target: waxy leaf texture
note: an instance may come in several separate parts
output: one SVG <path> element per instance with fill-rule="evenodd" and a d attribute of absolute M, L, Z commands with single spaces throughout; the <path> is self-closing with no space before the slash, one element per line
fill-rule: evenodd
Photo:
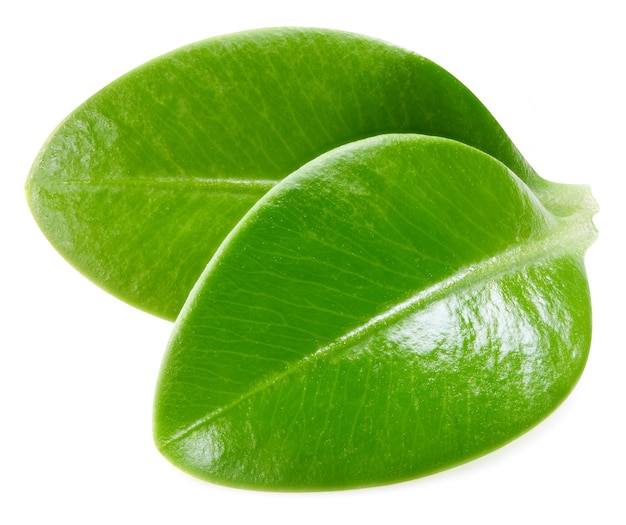
<path fill-rule="evenodd" d="M 420 55 L 372 38 L 334 30 L 274 27 L 204 40 L 168 53 L 124 75 L 83 103 L 58 126 L 35 159 L 25 188 L 34 218 L 53 245 L 77 269 L 112 294 L 148 312 L 176 322 L 159 377 L 154 406 L 154 435 L 157 448 L 175 465 L 200 478 L 232 486 L 266 490 L 332 490 L 391 483 L 421 476 L 470 460 L 512 440 L 549 415 L 573 388 L 585 365 L 591 341 L 591 309 L 583 256 L 597 234 L 591 220 L 597 207 L 587 187 L 547 182 L 532 169 L 484 105 L 453 76 Z"/>
<path fill-rule="evenodd" d="M 470 459 L 507 442 L 537 423 L 557 406 L 574 385 L 586 362 L 590 341 L 590 303 L 581 256 L 595 235 L 586 207 L 566 218 L 552 215 L 507 167 L 480 151 L 447 139 L 410 135 L 386 135 L 351 144 L 324 155 L 285 179 L 260 201 L 233 232 L 210 263 L 179 317 L 163 367 L 155 407 L 155 434 L 158 447 L 172 461 L 197 476 L 227 484 L 278 490 L 331 489 L 386 483 L 419 476 Z"/>

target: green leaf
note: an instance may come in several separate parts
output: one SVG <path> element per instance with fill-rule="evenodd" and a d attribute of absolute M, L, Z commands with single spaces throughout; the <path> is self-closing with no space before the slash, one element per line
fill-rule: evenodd
<path fill-rule="evenodd" d="M 596 236 L 590 220 L 596 207 L 587 189 L 578 191 L 576 202 L 565 188 L 560 208 L 571 212 L 563 217 L 550 213 L 520 179 L 493 157 L 453 140 L 408 134 L 394 134 L 365 139 L 329 152 L 301 168 L 270 191 L 233 230 L 206 269 L 180 314 L 163 364 L 155 402 L 155 444 L 170 461 L 198 477 L 229 485 L 272 490 L 323 490 L 389 483 L 423 475 L 464 462 L 506 443 L 539 422 L 565 398 L 582 372 L 590 346 L 591 312 L 582 255 Z M 563 186 L 550 187 L 554 203 Z"/>
<path fill-rule="evenodd" d="M 254 203 L 282 178 L 325 151 L 361 138 L 392 132 L 411 132 L 451 138 L 485 151 L 511 168 L 521 178 L 538 191 L 545 186 L 483 105 L 462 84 L 435 64 L 413 53 L 367 37 L 330 30 L 284 28 L 259 30 L 210 39 L 176 50 L 138 68 L 109 85 L 78 108 L 55 130 L 34 162 L 26 187 L 31 210 L 46 236 L 63 256 L 101 287 L 132 304 L 163 317 L 174 320 L 193 285 L 222 240 Z"/>

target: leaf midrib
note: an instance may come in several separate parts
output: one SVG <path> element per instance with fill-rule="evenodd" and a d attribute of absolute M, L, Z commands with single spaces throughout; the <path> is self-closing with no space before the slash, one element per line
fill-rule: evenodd
<path fill-rule="evenodd" d="M 95 188 L 136 186 L 156 187 L 160 186 L 167 187 L 173 186 L 177 188 L 185 187 L 198 188 L 213 188 L 222 190 L 227 189 L 234 191 L 268 191 L 281 181 L 276 180 L 262 179 L 204 178 L 199 177 L 195 178 L 159 177 L 143 177 L 145 178 L 121 179 L 109 179 L 94 181 L 90 180 L 76 179 L 57 181 L 52 181 L 45 185 L 49 190 L 57 188 L 57 189 L 66 188 L 74 186 L 87 186 Z"/>
<path fill-rule="evenodd" d="M 595 210 L 587 209 L 579 209 L 578 213 L 569 217 L 557 218 L 543 237 L 527 240 L 500 253 L 459 270 L 453 275 L 417 293 L 374 317 L 364 324 L 337 338 L 327 345 L 291 364 L 288 369 L 265 378 L 247 392 L 228 404 L 211 412 L 182 430 L 175 433 L 160 446 L 165 449 L 177 441 L 181 440 L 198 428 L 222 416 L 246 400 L 269 389 L 279 381 L 328 356 L 338 354 L 357 341 L 398 320 L 464 287 L 470 287 L 503 274 L 521 269 L 539 261 L 564 255 L 581 256 L 598 234 L 590 219 Z"/>

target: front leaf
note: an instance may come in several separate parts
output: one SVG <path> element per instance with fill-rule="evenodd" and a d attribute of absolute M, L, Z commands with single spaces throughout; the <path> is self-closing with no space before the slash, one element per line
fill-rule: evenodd
<path fill-rule="evenodd" d="M 259 198 L 284 177 L 325 151 L 358 139 L 390 132 L 410 132 L 454 138 L 484 151 L 503 162 L 529 184 L 540 187 L 542 183 L 485 107 L 455 78 L 431 62 L 415 54 L 371 38 L 330 30 L 281 28 L 252 31 L 206 40 L 169 53 L 123 76 L 83 104 L 55 130 L 34 163 L 27 185 L 30 207 L 42 230 L 61 254 L 97 284 L 130 303 L 168 319 L 175 319 L 191 288 L 222 240 Z"/>
<path fill-rule="evenodd" d="M 590 197 L 560 203 L 569 213 L 561 217 L 547 211 L 531 190 L 501 162 L 478 150 L 452 140 L 414 135 L 387 135 L 364 140 L 337 149 L 304 166 L 270 191 L 231 233 L 205 271 L 179 316 L 160 376 L 155 405 L 155 440 L 162 453 L 182 469 L 202 478 L 230 485 L 276 490 L 334 489 L 393 482 L 416 477 L 469 460 L 509 441 L 539 422 L 563 400 L 581 374 L 590 345 L 591 315 L 582 255 L 596 235 L 590 219 L 596 209 Z M 555 203 L 560 186 L 549 189 Z"/>

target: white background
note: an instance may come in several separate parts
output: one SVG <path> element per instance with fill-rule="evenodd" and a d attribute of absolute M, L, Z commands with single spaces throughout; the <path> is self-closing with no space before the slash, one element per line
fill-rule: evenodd
<path fill-rule="evenodd" d="M 6 2 L 0 9 L 0 148 L 1 277 L 0 402 L 0 522 L 8 524 L 192 523 L 481 523 L 577 523 L 626 524 L 625 395 L 626 362 L 623 249 L 625 218 L 625 24 L 620 1 L 445 1 L 271 1 L 73 2 Z M 225 488 L 196 480 L 173 467 L 159 455 L 151 440 L 151 414 L 154 385 L 171 325 L 116 301 L 77 273 L 50 247 L 30 216 L 23 194 L 23 183 L 37 151 L 58 122 L 84 100 L 123 73 L 164 52 L 207 37 L 251 28 L 284 25 L 315 26 L 355 31 L 391 41 L 434 60 L 466 84 L 493 113 L 528 160 L 548 180 L 590 184 L 602 210 L 595 221 L 601 235 L 586 257 L 594 307 L 594 337 L 588 366 L 575 391 L 549 419 L 513 443 L 481 459 L 434 476 L 387 487 L 331 493 L 297 494 L 264 493 Z"/>

